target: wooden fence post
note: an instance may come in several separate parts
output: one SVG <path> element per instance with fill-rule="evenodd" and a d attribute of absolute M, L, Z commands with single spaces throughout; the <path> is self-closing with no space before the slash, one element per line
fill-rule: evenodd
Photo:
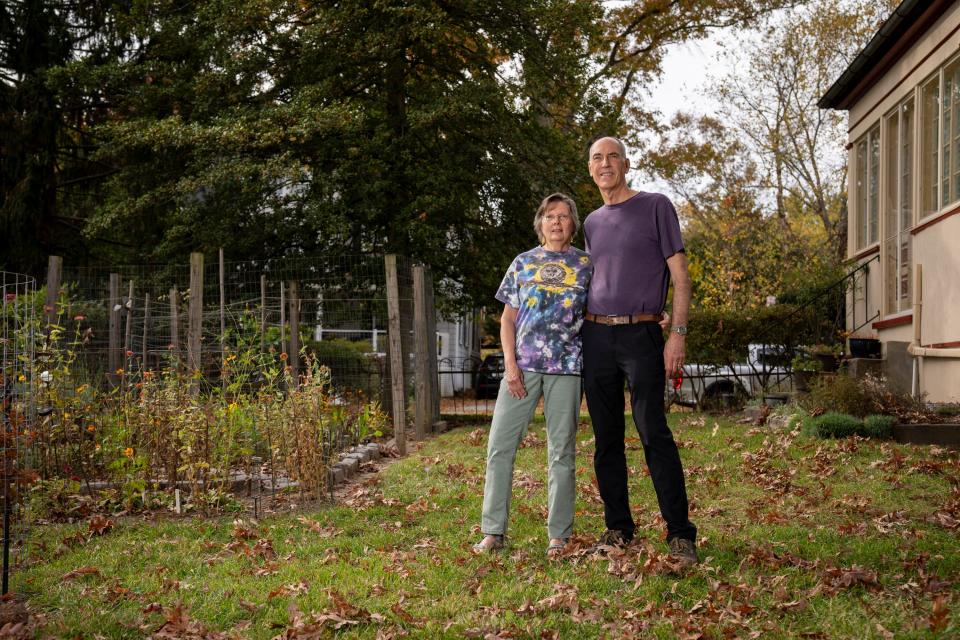
<path fill-rule="evenodd" d="M 402 347 L 400 331 L 400 305 L 396 255 L 390 254 L 385 256 L 385 263 L 388 321 L 388 334 L 392 397 L 392 406 L 395 441 L 400 455 L 406 455 L 406 421 Z"/>
<path fill-rule="evenodd" d="M 299 321 L 300 301 L 297 281 L 290 281 L 289 285 L 290 349 L 288 353 L 288 362 L 290 366 L 295 387 L 299 385 Z"/>
<path fill-rule="evenodd" d="M 203 312 L 203 279 L 204 257 L 202 253 L 191 253 L 190 260 L 190 295 L 188 315 L 188 364 L 190 376 L 197 371 L 202 371 L 201 345 Z"/>
<path fill-rule="evenodd" d="M 108 376 L 111 386 L 116 386 L 118 379 L 118 371 L 121 367 L 122 360 L 121 355 L 121 333 L 120 322 L 122 307 L 119 293 L 120 275 L 112 272 L 109 276 L 109 292 L 108 297 L 109 311 Z"/>
<path fill-rule="evenodd" d="M 436 432 L 436 427 L 440 420 L 440 390 L 437 354 L 436 321 L 436 313 L 432 275 L 430 270 L 427 266 L 424 270 L 425 312 L 427 326 L 426 331 L 428 339 L 430 356 L 427 361 L 429 367 L 427 376 L 430 384 L 431 418 L 431 430 Z"/>
<path fill-rule="evenodd" d="M 44 321 L 45 327 L 49 332 L 49 326 L 55 322 L 59 314 L 58 302 L 62 276 L 62 269 L 63 261 L 62 257 L 51 255 L 48 259 L 47 282 L 44 310 Z"/>
<path fill-rule="evenodd" d="M 432 388 L 429 373 L 429 358 L 433 353 L 428 336 L 428 332 L 424 270 L 423 265 L 417 265 L 412 268 L 414 303 L 414 326 L 416 374 L 415 379 L 415 439 L 419 441 L 424 439 L 426 432 L 431 431 L 432 415 L 432 400 L 429 394 Z"/>

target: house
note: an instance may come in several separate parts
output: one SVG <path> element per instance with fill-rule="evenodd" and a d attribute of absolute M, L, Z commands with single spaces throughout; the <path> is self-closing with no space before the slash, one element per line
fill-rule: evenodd
<path fill-rule="evenodd" d="M 880 339 L 888 383 L 896 389 L 925 395 L 929 402 L 960 402 L 960 123 L 960 4 L 951 0 L 904 0 L 818 103 L 820 107 L 848 111 L 848 258 L 861 268 L 861 276 L 848 296 L 847 328 L 856 336 Z"/>

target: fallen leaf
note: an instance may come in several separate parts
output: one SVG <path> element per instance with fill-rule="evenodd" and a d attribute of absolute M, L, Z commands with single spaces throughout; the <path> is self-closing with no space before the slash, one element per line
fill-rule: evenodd
<path fill-rule="evenodd" d="M 113 521 L 101 515 L 94 515 L 89 522 L 89 532 L 91 536 L 96 536 L 103 535 L 112 529 L 114 525 Z"/>
<path fill-rule="evenodd" d="M 82 576 L 93 575 L 101 575 L 99 568 L 92 566 L 84 566 L 67 573 L 62 576 L 62 580 L 71 580 Z"/>

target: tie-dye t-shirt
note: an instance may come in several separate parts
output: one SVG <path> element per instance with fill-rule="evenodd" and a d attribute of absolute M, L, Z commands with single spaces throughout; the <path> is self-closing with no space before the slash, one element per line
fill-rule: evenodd
<path fill-rule="evenodd" d="M 593 266 L 587 253 L 574 247 L 562 252 L 549 251 L 541 246 L 516 256 L 496 293 L 496 299 L 518 310 L 516 325 L 516 357 L 519 369 L 550 374 L 579 375 L 581 368 L 581 340 L 579 335 L 586 307 L 588 285 L 593 272 Z"/>

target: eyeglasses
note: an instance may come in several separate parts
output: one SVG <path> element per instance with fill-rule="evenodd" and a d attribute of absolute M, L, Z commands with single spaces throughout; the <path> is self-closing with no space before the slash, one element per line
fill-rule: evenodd
<path fill-rule="evenodd" d="M 567 214 L 562 214 L 556 215 L 550 214 L 552 215 L 547 215 L 542 218 L 549 223 L 558 222 L 556 221 L 564 222 L 570 220 L 571 216 Z"/>

